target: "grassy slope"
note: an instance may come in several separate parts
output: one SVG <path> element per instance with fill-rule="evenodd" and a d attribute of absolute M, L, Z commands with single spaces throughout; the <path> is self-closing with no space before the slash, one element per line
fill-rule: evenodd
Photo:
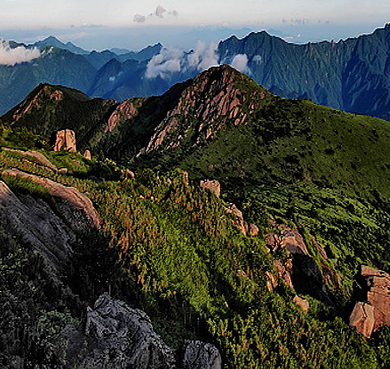
<path fill-rule="evenodd" d="M 185 185 L 181 171 L 175 171 L 159 178 L 149 170 L 139 171 L 133 180 L 108 181 L 99 185 L 85 179 L 59 175 L 28 162 L 16 160 L 11 152 L 1 152 L 0 158 L 3 167 L 13 166 L 52 178 L 64 184 L 75 186 L 90 196 L 101 216 L 103 228 L 108 238 L 91 235 L 84 239 L 85 248 L 77 249 L 72 273 L 64 272 L 64 276 L 80 299 L 89 302 L 108 286 L 98 281 L 110 279 L 114 295 L 144 309 L 151 315 L 157 329 L 173 347 L 184 338 L 192 337 L 214 342 L 221 350 L 227 368 L 269 367 L 274 368 L 320 368 L 359 367 L 375 368 L 387 353 L 375 354 L 375 347 L 318 302 L 310 298 L 311 308 L 309 313 L 304 313 L 292 303 L 293 292 L 283 288 L 277 292 L 268 292 L 265 283 L 264 271 L 272 269 L 272 261 L 263 248 L 264 241 L 261 237 L 245 238 L 236 230 L 223 209 L 223 201 L 193 185 Z M 59 315 L 55 303 L 50 313 L 50 299 L 42 299 L 41 281 L 35 277 L 45 273 L 39 268 L 25 268 L 25 262 L 24 245 L 10 245 L 2 249 L 0 266 L 4 271 L 1 289 L 5 295 L 0 310 L 10 318 L 0 326 L 7 333 L 11 322 L 14 329 L 24 325 L 26 337 L 39 329 L 40 335 L 32 341 L 37 345 L 32 351 L 27 351 L 24 342 L 14 344 L 10 353 L 6 340 L 2 342 L 6 361 L 7 355 L 18 354 L 31 359 L 53 354 L 50 348 L 55 341 L 51 328 L 59 329 L 67 322 L 80 315 L 71 297 L 62 297 L 64 311 Z M 113 272 L 111 264 L 99 269 L 102 252 L 107 253 L 108 241 L 117 250 L 122 271 Z M 26 321 L 24 309 L 12 309 L 14 302 L 27 300 L 34 307 Z M 12 278 L 20 279 L 22 286 L 29 286 L 17 292 L 9 290 Z M 245 277 L 240 276 L 237 270 L 245 271 Z M 378 345 L 382 347 L 387 341 L 381 340 Z M 51 159 L 53 153 L 44 152 Z M 91 255 L 91 246 L 96 250 Z"/>

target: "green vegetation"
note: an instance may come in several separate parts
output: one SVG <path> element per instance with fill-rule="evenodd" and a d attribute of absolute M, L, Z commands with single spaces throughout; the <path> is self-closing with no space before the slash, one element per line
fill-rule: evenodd
<path fill-rule="evenodd" d="M 11 348 L 8 343 L 9 335 L 3 343 L 2 359 L 5 366 L 12 355 L 20 355 L 33 364 L 62 367 L 67 364 L 50 349 L 55 341 L 55 333 L 68 323 L 74 324 L 82 315 L 81 301 L 92 303 L 99 294 L 108 290 L 116 297 L 125 300 L 132 306 L 142 308 L 151 316 L 158 331 L 172 347 L 178 347 L 184 338 L 196 338 L 214 342 L 221 351 L 227 368 L 283 367 L 288 368 L 314 367 L 327 368 L 376 368 L 385 355 L 382 348 L 387 342 L 386 333 L 381 333 L 375 341 L 370 342 L 350 328 L 337 316 L 337 312 L 308 297 L 311 307 L 309 312 L 305 313 L 292 303 L 293 293 L 286 287 L 270 293 L 266 286 L 265 271 L 274 271 L 270 255 L 266 254 L 262 237 L 246 238 L 237 230 L 224 210 L 224 203 L 210 192 L 185 182 L 183 174 L 179 169 L 164 176 L 147 169 L 137 172 L 135 178 L 96 184 L 88 180 L 46 172 L 46 176 L 68 185 L 73 185 L 89 195 L 100 213 L 104 235 L 94 232 L 79 236 L 82 242 L 75 245 L 75 255 L 64 269 L 65 282 L 72 292 L 59 288 L 60 297 L 56 302 L 41 292 L 43 275 L 47 272 L 37 256 L 30 256 L 30 251 L 3 233 L 1 261 L 2 271 L 2 315 L 10 318 L 3 321 L 2 332 L 10 332 L 24 327 L 24 341 L 15 341 Z M 282 197 L 265 191 L 245 201 L 245 213 L 253 220 L 260 220 L 265 228 L 266 208 L 276 216 L 285 216 L 284 205 L 272 208 Z M 316 198 L 331 199 L 336 196 L 323 190 L 314 191 L 312 184 L 300 196 L 316 194 Z M 13 157 L 8 154 L 2 153 L 3 164 Z M 303 206 L 297 199 L 294 210 L 298 213 Z M 21 287 L 14 291 L 12 281 L 21 282 Z M 270 199 L 264 208 L 261 195 Z M 302 222 L 293 211 L 293 221 Z M 48 278 L 55 287 L 61 282 Z M 34 172 L 39 170 L 31 164 L 29 170 Z"/>
<path fill-rule="evenodd" d="M 347 325 L 353 276 L 362 263 L 390 271 L 390 260 L 387 250 L 390 238 L 389 123 L 378 119 L 352 115 L 321 107 L 307 100 L 285 100 L 268 93 L 245 77 L 236 81 L 238 89 L 264 95 L 250 115 L 249 102 L 245 106 L 248 117 L 238 124 L 221 116 L 208 123 L 219 132 L 213 139 L 195 135 L 199 131 L 193 107 L 181 106 L 188 114 L 182 114 L 173 121 L 165 118 L 191 85 L 191 81 L 178 86 L 164 97 L 147 100 L 133 120 L 123 121 L 94 148 L 126 165 L 130 162 L 135 178 L 114 162 L 101 157 L 89 161 L 76 154 L 41 151 L 55 166 L 68 168 L 66 176 L 44 167 L 34 158 L 5 150 L 0 153 L 1 168 L 15 167 L 75 187 L 91 199 L 100 216 L 102 230 L 78 233 L 73 256 L 61 272 L 61 307 L 42 292 L 41 274 L 48 273 L 43 265 L 28 264 L 32 251 L 18 239 L 14 240 L 3 230 L 1 235 L 5 240 L 0 262 L 5 271 L 0 289 L 5 297 L 0 308 L 9 319 L 2 323 L 2 332 L 7 332 L 8 322 L 40 335 L 35 340 L 36 350 L 30 350 L 26 341 L 17 341 L 8 349 L 4 339 L 4 362 L 15 356 L 25 357 L 35 364 L 50 367 L 52 359 L 60 367 L 65 365 L 62 359 L 48 353 L 58 331 L 67 323 L 81 320 L 83 303 L 92 303 L 101 292 L 110 290 L 112 295 L 144 310 L 151 316 L 157 330 L 172 347 L 178 348 L 184 338 L 195 338 L 214 343 L 221 351 L 226 368 L 379 368 L 387 364 L 388 328 L 381 329 L 372 340 L 368 340 Z M 306 313 L 292 302 L 296 293 L 279 280 L 279 287 L 269 292 L 267 272 L 277 275 L 271 254 L 267 253 L 263 233 L 270 229 L 269 218 L 298 229 L 322 274 L 328 276 L 326 288 L 334 306 L 329 307 L 309 296 L 310 308 Z M 226 202 L 234 202 L 243 212 L 245 219 L 258 225 L 261 234 L 246 238 L 233 223 L 233 216 L 225 211 Z M 30 182 L 3 177 L 17 194 L 26 192 L 49 201 L 50 195 Z M 173 122 L 177 124 L 177 132 L 168 132 L 162 146 L 147 155 L 135 155 L 145 151 L 151 135 Z M 223 186 L 221 199 L 196 184 L 202 178 L 217 178 Z M 4 126 L 1 136 L 4 146 L 11 142 L 14 129 Z M 20 280 L 21 292 L 11 290 L 11 281 Z M 24 321 L 25 300 L 34 307 Z M 176 147 L 178 136 L 185 137 L 186 129 L 190 134 Z M 30 143 L 37 148 L 39 142 L 31 135 Z M 59 281 L 53 277 L 47 283 L 54 286 Z M 20 309 L 13 312 L 13 303 L 21 304 Z M 182 168 L 190 173 L 189 184 Z M 44 294 L 43 302 L 38 302 L 38 294 Z M 326 254 L 320 252 L 315 242 L 325 250 Z"/>

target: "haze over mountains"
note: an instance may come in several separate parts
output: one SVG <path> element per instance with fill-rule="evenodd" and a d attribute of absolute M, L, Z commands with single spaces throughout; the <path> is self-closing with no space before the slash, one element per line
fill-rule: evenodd
<path fill-rule="evenodd" d="M 100 97 L 123 101 L 128 98 L 139 96 L 161 95 L 174 84 L 188 79 L 211 66 L 226 63 L 245 73 L 274 93 L 284 97 L 308 98 L 320 104 L 355 113 L 372 115 L 390 120 L 390 64 L 389 60 L 390 48 L 390 25 L 371 34 L 338 42 L 325 42 L 300 45 L 290 44 L 275 36 L 271 36 L 265 32 L 253 33 L 240 40 L 233 36 L 217 45 L 207 46 L 201 43 L 189 52 L 164 48 L 160 43 L 137 52 L 127 52 L 123 50 L 118 55 L 112 51 L 88 52 L 70 43 L 64 44 L 52 37 L 27 47 L 13 43 L 2 42 L 2 59 L 12 53 L 20 55 L 16 62 L 9 61 L 0 66 L 0 113 L 4 113 L 21 100 L 40 83 L 44 82 L 62 85 L 78 89 L 91 97 Z"/>

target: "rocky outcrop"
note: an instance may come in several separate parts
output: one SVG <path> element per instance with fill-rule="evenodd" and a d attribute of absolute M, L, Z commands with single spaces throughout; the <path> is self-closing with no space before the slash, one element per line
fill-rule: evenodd
<path fill-rule="evenodd" d="M 25 178 L 35 182 L 46 188 L 53 197 L 55 203 L 55 207 L 68 223 L 73 230 L 84 230 L 93 227 L 100 227 L 100 221 L 99 216 L 90 199 L 73 187 L 68 187 L 53 181 L 47 178 L 41 177 L 31 174 L 29 174 L 13 168 L 14 169 L 8 169 L 3 171 L 3 175 Z"/>
<path fill-rule="evenodd" d="M 274 258 L 273 263 L 277 271 L 279 277 L 284 283 L 284 284 L 292 289 L 294 289 L 291 276 L 292 274 L 292 259 L 289 259 L 285 262 L 283 263 L 279 260 L 275 259 Z"/>
<path fill-rule="evenodd" d="M 147 99 L 137 98 L 139 99 L 135 99 L 127 100 L 120 104 L 110 116 L 104 131 L 105 133 L 112 132 L 115 127 L 121 122 L 131 119 L 137 112 L 137 111 Z"/>
<path fill-rule="evenodd" d="M 249 223 L 244 220 L 243 213 L 239 210 L 235 204 L 231 203 L 226 203 L 225 209 L 228 214 L 232 214 L 235 218 L 234 223 L 239 229 L 244 236 L 247 236 L 248 233 L 251 237 L 255 236 L 259 233 L 259 229 L 256 225 L 252 224 Z"/>
<path fill-rule="evenodd" d="M 354 279 L 354 295 L 357 301 L 350 317 L 350 325 L 357 327 L 359 332 L 368 337 L 380 327 L 384 325 L 390 325 L 390 275 L 386 272 L 362 265 L 359 272 Z"/>
<path fill-rule="evenodd" d="M 54 147 L 54 151 L 59 151 L 64 150 L 70 152 L 76 152 L 76 143 L 75 132 L 71 130 L 67 129 L 65 129 L 57 132 Z"/>
<path fill-rule="evenodd" d="M 183 348 L 184 352 L 184 356 L 182 362 L 182 369 L 220 369 L 222 366 L 222 360 L 220 354 L 218 350 L 215 346 L 211 344 L 199 341 L 195 341 L 185 340 Z"/>
<path fill-rule="evenodd" d="M 293 298 L 293 302 L 298 306 L 304 311 L 308 311 L 309 309 L 309 303 L 306 299 L 302 298 L 297 295 Z"/>
<path fill-rule="evenodd" d="M 2 226 L 8 233 L 20 239 L 22 243 L 31 245 L 44 257 L 48 264 L 57 269 L 61 263 L 66 261 L 72 252 L 72 245 L 76 239 L 75 234 L 49 206 L 46 202 L 40 199 L 34 199 L 30 196 L 21 196 L 17 197 L 8 187 L 4 182 L 0 181 L 0 222 Z"/>
<path fill-rule="evenodd" d="M 356 327 L 359 333 L 363 333 L 362 334 L 369 339 L 374 329 L 375 324 L 375 320 L 374 307 L 364 302 L 356 302 L 353 310 L 350 316 L 349 321 L 350 326 Z"/>
<path fill-rule="evenodd" d="M 271 272 L 267 271 L 265 273 L 267 279 L 266 280 L 266 285 L 269 292 L 273 291 L 278 286 L 278 282 L 275 276 Z"/>
<path fill-rule="evenodd" d="M 41 153 L 36 151 L 30 150 L 26 151 L 11 149 L 3 147 L 2 149 L 5 151 L 14 152 L 20 154 L 25 157 L 32 157 L 38 160 L 41 165 L 50 169 L 54 171 L 57 171 L 57 167 Z"/>
<path fill-rule="evenodd" d="M 290 227 L 284 224 L 279 225 L 271 219 L 270 224 L 274 230 L 265 234 L 266 246 L 268 251 L 272 254 L 274 258 L 273 262 L 278 276 L 284 283 L 287 286 L 294 289 L 297 293 L 310 295 L 328 305 L 332 306 L 333 304 L 326 290 L 324 277 L 321 269 L 322 265 L 319 266 L 316 261 L 309 253 L 303 237 L 298 229 Z M 326 256 L 326 254 L 322 247 L 312 238 L 313 245 L 317 248 L 320 254 Z M 326 269 L 328 281 L 333 281 L 334 277 L 330 271 Z M 287 259 L 280 259 L 280 255 L 284 255 L 287 254 Z"/>
<path fill-rule="evenodd" d="M 215 180 L 210 180 L 206 179 L 200 181 L 200 186 L 203 188 L 205 188 L 211 191 L 218 197 L 220 197 L 220 185 L 219 181 Z"/>
<path fill-rule="evenodd" d="M 173 352 L 154 331 L 149 317 L 142 311 L 138 309 L 131 309 L 124 303 L 118 300 L 114 300 L 109 295 L 104 294 L 95 302 L 94 309 L 88 309 L 85 330 L 85 334 L 93 343 L 94 350 L 93 355 L 86 357 L 78 368 L 132 368 L 146 369 L 175 368 L 175 357 Z"/>
<path fill-rule="evenodd" d="M 66 327 L 59 338 L 59 343 L 55 350 L 57 355 L 64 358 L 69 368 L 76 367 L 80 369 L 90 368 L 99 369 L 132 368 L 137 369 L 172 369 L 177 368 L 190 369 L 221 369 L 221 357 L 217 348 L 210 344 L 197 341 L 185 341 L 183 346 L 181 359 L 168 347 L 154 330 L 150 319 L 146 313 L 138 309 L 133 309 L 123 302 L 112 298 L 107 294 L 103 294 L 96 301 L 93 309 L 88 308 L 85 327 L 80 331 L 71 326 Z M 65 347 L 61 344 L 65 338 L 67 343 Z"/>
<path fill-rule="evenodd" d="M 288 226 L 283 224 L 278 226 L 273 222 L 273 227 L 277 228 L 277 232 L 268 232 L 265 236 L 266 242 L 266 246 L 271 250 L 269 251 L 275 252 L 282 249 L 286 249 L 290 254 L 296 254 L 307 255 L 308 251 L 306 245 L 302 236 L 297 229 L 293 229 Z"/>
<path fill-rule="evenodd" d="M 83 153 L 84 158 L 88 159 L 86 160 L 91 160 L 91 154 L 89 150 L 85 150 L 84 155 Z"/>

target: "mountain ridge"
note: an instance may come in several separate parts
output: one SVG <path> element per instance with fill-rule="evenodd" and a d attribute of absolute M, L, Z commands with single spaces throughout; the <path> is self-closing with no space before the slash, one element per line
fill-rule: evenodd
<path fill-rule="evenodd" d="M 256 82 L 282 97 L 309 98 L 318 103 L 349 112 L 376 116 L 390 121 L 390 110 L 388 57 L 390 25 L 386 25 L 371 34 L 334 42 L 309 43 L 302 45 L 289 43 L 275 36 L 270 36 L 266 32 L 252 33 L 240 40 L 235 36 L 220 42 L 213 58 L 213 63 L 237 65 L 248 73 Z M 93 97 L 111 98 L 121 102 L 128 98 L 163 94 L 174 84 L 194 77 L 204 66 L 191 64 L 203 57 L 211 63 L 211 51 L 204 50 L 205 55 L 200 55 L 197 49 L 191 53 L 185 53 L 163 48 L 160 43 L 136 53 L 132 52 L 121 55 L 116 55 L 110 51 L 92 52 L 87 55 L 79 55 L 83 60 L 61 52 L 53 53 L 50 66 L 43 62 L 44 57 L 34 59 L 34 63 L 27 63 L 6 68 L 0 67 L 3 82 L 0 86 L 0 111 L 4 112 L 23 99 L 26 90 L 31 90 L 41 82 L 60 84 L 79 89 Z M 110 70 L 110 63 L 115 58 L 120 64 L 116 67 L 123 73 L 119 76 Z M 60 58 L 66 58 L 66 63 L 61 62 Z M 170 70 L 172 64 L 176 66 L 174 70 Z M 155 72 L 149 73 L 151 68 L 155 68 Z M 358 76 L 365 76 L 364 81 Z"/>

